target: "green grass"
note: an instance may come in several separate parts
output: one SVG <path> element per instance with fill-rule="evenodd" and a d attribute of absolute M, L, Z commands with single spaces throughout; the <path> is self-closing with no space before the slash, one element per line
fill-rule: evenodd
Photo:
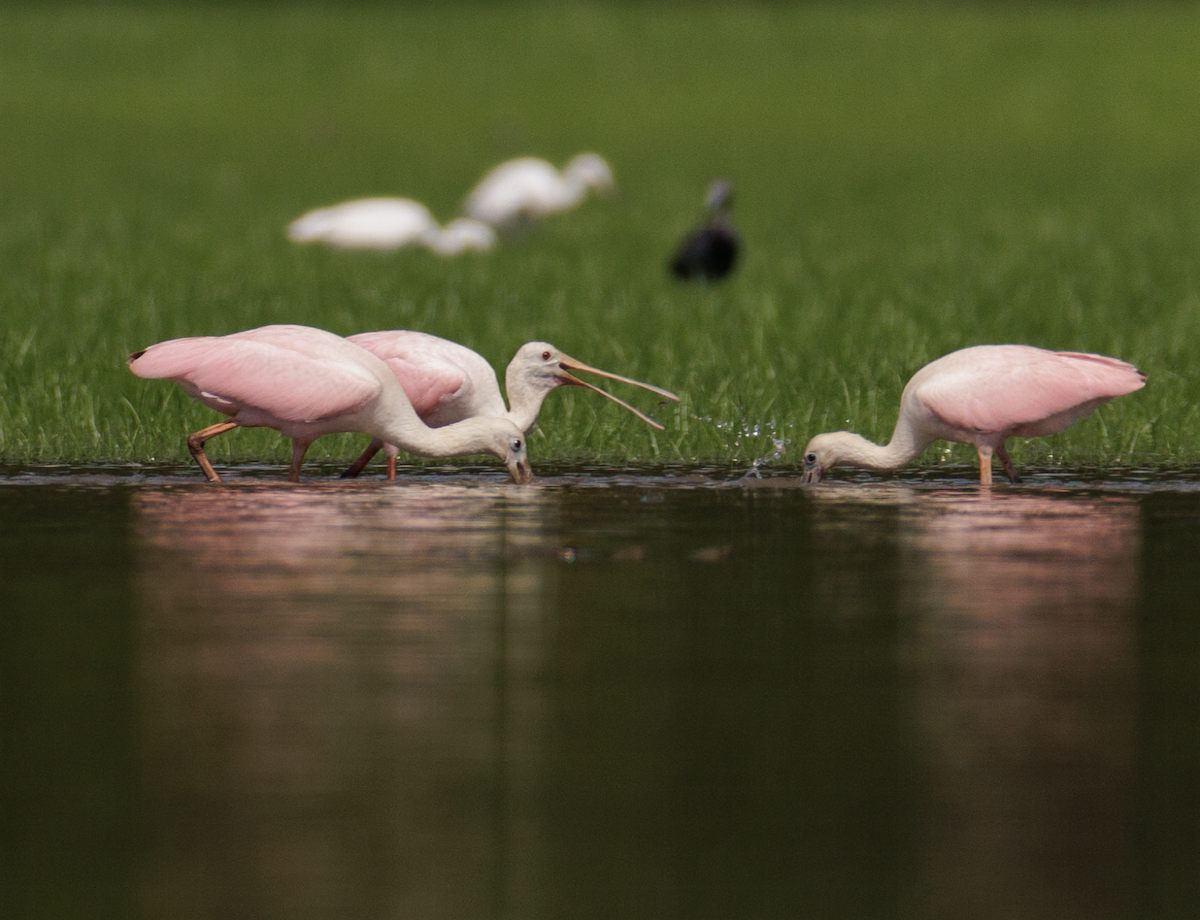
<path fill-rule="evenodd" d="M 1191 370 L 1200 349 L 1200 6 L 1189 4 L 730 5 L 545 3 L 415 6 L 0 6 L 0 462 L 186 459 L 183 435 L 216 419 L 172 384 L 136 380 L 124 367 L 125 353 L 170 336 L 224 333 L 273 322 L 303 322 L 341 332 L 414 327 L 470 344 L 501 369 L 522 341 L 546 338 L 577 358 L 685 393 L 682 408 L 660 410 L 668 430 L 656 434 L 608 403 L 578 391 L 551 395 L 530 448 L 535 461 L 743 462 L 772 452 L 771 435 L 789 440 L 781 460 L 795 463 L 810 434 L 844 426 L 886 440 L 905 379 L 923 363 L 962 345 L 1010 341 L 1120 355 L 1149 373 L 1150 385 L 1057 438 L 1014 446 L 1019 464 L 1065 462 L 1184 467 L 1200 456 L 1200 389 Z M 502 157 L 534 152 L 560 162 L 587 148 L 613 162 L 620 190 L 491 253 L 445 261 L 419 250 L 379 256 L 292 246 L 282 227 L 308 208 L 371 194 L 412 195 L 446 220 L 479 174 Z M 663 270 L 672 244 L 697 216 L 705 183 L 719 173 L 735 179 L 747 259 L 730 283 L 710 289 L 676 285 Z M 213 442 L 213 459 L 287 460 L 288 448 L 274 432 L 245 432 Z M 312 457 L 351 457 L 362 437 L 318 441 Z"/>

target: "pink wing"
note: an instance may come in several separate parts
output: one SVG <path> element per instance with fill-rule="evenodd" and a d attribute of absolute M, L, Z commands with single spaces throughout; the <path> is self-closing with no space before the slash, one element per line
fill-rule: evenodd
<path fill-rule="evenodd" d="M 183 338 L 155 344 L 130 359 L 131 370 L 142 378 L 175 380 L 185 387 L 190 394 L 211 407 L 232 416 L 245 407 L 259 408 L 284 421 L 305 421 L 335 417 L 357 411 L 378 395 L 381 383 L 368 367 L 356 362 L 352 353 L 346 354 L 344 340 L 319 330 L 296 331 L 305 327 L 266 327 L 228 336 Z"/>
<path fill-rule="evenodd" d="M 473 410 L 476 391 L 488 388 L 488 380 L 498 396 L 499 391 L 494 372 L 482 357 L 467 347 L 436 336 L 409 330 L 393 330 L 363 333 L 348 337 L 350 341 L 381 358 L 400 382 L 418 414 L 428 422 L 435 416 L 446 415 L 436 421 L 438 425 L 480 414 Z"/>
<path fill-rule="evenodd" d="M 1006 345 L 969 347 L 926 365 L 912 380 L 912 395 L 946 423 L 969 432 L 1012 432 L 1026 436 L 1059 432 L 1109 399 L 1135 391 L 1144 385 L 1145 377 L 1129 363 L 1103 356 L 1078 353 L 1057 353 L 1030 346 Z"/>

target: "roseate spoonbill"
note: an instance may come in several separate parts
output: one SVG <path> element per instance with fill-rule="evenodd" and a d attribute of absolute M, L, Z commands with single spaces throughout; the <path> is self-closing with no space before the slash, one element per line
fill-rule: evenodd
<path fill-rule="evenodd" d="M 400 382 L 418 414 L 428 425 L 439 427 L 477 416 L 508 418 L 526 435 L 535 427 L 544 397 L 556 387 L 567 385 L 589 388 L 622 406 L 652 426 L 661 429 L 661 425 L 618 398 L 573 375 L 572 371 L 590 373 L 646 389 L 675 402 L 680 398 L 663 389 L 591 367 L 568 356 L 546 342 L 531 342 L 521 346 L 506 370 L 506 387 L 512 408 L 506 407 L 493 368 L 481 355 L 463 345 L 419 331 L 395 330 L 355 334 L 348 339 L 382 359 Z M 376 438 L 344 476 L 356 477 L 380 448 L 387 447 L 389 480 L 395 477 L 396 447 Z"/>
<path fill-rule="evenodd" d="M 728 214 L 733 195 L 733 185 L 726 180 L 715 180 L 709 187 L 706 202 L 709 218 L 706 224 L 692 232 L 683 240 L 669 266 L 675 276 L 687 280 L 718 280 L 726 276 L 736 264 L 740 242 L 738 234 Z"/>
<path fill-rule="evenodd" d="M 324 433 L 363 432 L 423 456 L 441 457 L 488 452 L 502 459 L 516 483 L 528 482 L 532 477 L 526 454 L 524 433 L 506 418 L 474 418 L 434 430 L 422 422 L 390 369 L 376 356 L 341 337 L 319 329 L 293 325 L 272 325 L 223 336 L 179 338 L 155 344 L 128 357 L 129 368 L 140 378 L 175 380 L 197 401 L 231 418 L 193 433 L 188 439 L 189 449 L 209 481 L 220 481 L 202 449 L 208 439 L 238 427 L 271 427 L 293 441 L 293 456 L 288 479 L 298 482 L 304 454 L 311 443 Z"/>
<path fill-rule="evenodd" d="M 804 455 L 804 482 L 816 483 L 830 467 L 844 464 L 876 470 L 900 468 L 938 439 L 975 444 L 979 456 L 981 485 L 992 484 L 992 452 L 1000 458 L 1010 482 L 1020 481 L 1004 446 L 1010 437 L 1032 438 L 1062 432 L 1105 402 L 1143 388 L 1146 376 L 1127 362 L 1101 355 L 1052 351 L 1025 345 L 981 345 L 956 351 L 935 360 L 914 374 L 902 393 L 899 415 L 891 441 L 884 447 L 848 431 L 819 434 L 809 442 Z"/>
<path fill-rule="evenodd" d="M 453 221 L 443 229 L 423 204 L 406 198 L 371 198 L 351 201 L 311 211 L 288 225 L 288 237 L 297 243 L 322 242 L 339 248 L 391 250 L 413 245 L 422 245 L 441 255 L 452 255 L 467 250 L 488 250 L 496 243 L 495 231 L 484 223 L 464 218 Z"/>
<path fill-rule="evenodd" d="M 598 191 L 609 190 L 614 184 L 612 170 L 605 160 L 596 154 L 583 153 L 568 162 L 561 173 L 550 163 L 540 158 L 524 157 L 501 163 L 488 172 L 468 195 L 463 207 L 464 215 L 494 226 L 510 226 L 574 208 L 583 200 L 589 188 Z"/>

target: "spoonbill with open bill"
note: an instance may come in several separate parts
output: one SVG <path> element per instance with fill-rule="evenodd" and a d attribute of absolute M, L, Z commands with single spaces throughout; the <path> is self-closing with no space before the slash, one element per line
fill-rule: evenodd
<path fill-rule="evenodd" d="M 129 356 L 128 364 L 137 377 L 178 381 L 193 398 L 231 419 L 194 432 L 188 439 L 189 449 L 209 481 L 220 481 L 202 449 L 208 439 L 238 427 L 271 427 L 293 441 L 293 456 L 288 479 L 298 481 L 304 456 L 311 443 L 325 433 L 365 433 L 424 457 L 444 457 L 487 452 L 502 460 L 518 484 L 532 479 L 523 432 L 507 419 L 490 417 L 473 418 L 437 429 L 424 425 L 390 368 L 375 355 L 337 335 L 307 326 L 272 325 L 223 336 L 188 337 L 161 342 Z"/>
<path fill-rule="evenodd" d="M 478 416 L 507 418 L 526 435 L 535 427 L 543 400 L 552 390 L 564 385 L 584 387 L 607 397 L 657 429 L 663 426 L 619 398 L 574 376 L 572 372 L 586 372 L 643 388 L 678 403 L 679 397 L 663 389 L 591 367 L 566 355 L 547 342 L 527 342 L 517 352 L 506 370 L 506 388 L 512 408 L 506 406 L 493 368 L 480 354 L 460 344 L 419 331 L 396 330 L 361 333 L 347 339 L 380 357 L 399 380 L 419 416 L 434 428 Z M 397 448 L 377 437 L 343 476 L 355 477 L 381 448 L 387 447 L 389 480 L 394 478 Z"/>
<path fill-rule="evenodd" d="M 881 446 L 848 431 L 819 434 L 810 441 L 804 453 L 804 482 L 817 483 L 831 467 L 844 464 L 874 470 L 896 469 L 911 461 L 937 439 L 975 444 L 979 458 L 981 485 L 992 484 L 992 452 L 998 456 L 1011 483 L 1020 481 L 1004 446 L 1009 437 L 1033 438 L 1062 432 L 1105 402 L 1141 389 L 1147 377 L 1132 365 L 1117 359 L 1093 354 L 1052 351 L 1025 345 L 980 345 L 952 352 L 921 368 L 909 381 L 901 396 L 899 416 L 890 443 Z"/>

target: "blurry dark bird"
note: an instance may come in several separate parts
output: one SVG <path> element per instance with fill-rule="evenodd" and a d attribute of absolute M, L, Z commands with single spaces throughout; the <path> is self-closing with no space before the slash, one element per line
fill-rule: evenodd
<path fill-rule="evenodd" d="M 729 210 L 733 195 L 733 186 L 728 180 L 715 180 L 710 185 L 706 201 L 709 217 L 706 224 L 689 234 L 680 245 L 670 264 L 670 270 L 677 277 L 687 280 L 719 280 L 730 274 L 736 263 L 740 245 L 739 236 L 731 221 Z"/>

